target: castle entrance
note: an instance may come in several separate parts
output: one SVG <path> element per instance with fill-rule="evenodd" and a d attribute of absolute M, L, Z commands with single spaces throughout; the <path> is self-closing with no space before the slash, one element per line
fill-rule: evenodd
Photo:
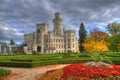
<path fill-rule="evenodd" d="M 38 46 L 37 48 L 37 52 L 41 52 L 41 46 Z"/>

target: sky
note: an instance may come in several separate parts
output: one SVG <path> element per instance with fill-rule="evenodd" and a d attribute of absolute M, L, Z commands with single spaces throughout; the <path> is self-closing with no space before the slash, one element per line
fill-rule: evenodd
<path fill-rule="evenodd" d="M 48 23 L 49 25 L 49 30 L 52 30 L 53 28 L 53 23 L 52 21 L 54 17 L 54 13 L 56 12 L 60 12 L 63 20 L 63 28 L 68 29 L 76 30 L 76 36 L 78 36 L 78 32 L 79 28 L 81 22 L 83 22 L 88 32 L 93 29 L 97 27 L 99 30 L 104 31 L 107 24 L 116 21 L 120 21 L 120 0 L 0 0 L 0 42 L 4 41 L 9 42 L 11 38 L 12 39 L 17 43 L 22 43 L 24 34 L 31 33 L 35 31 L 36 29 L 36 24 L 39 23 Z"/>

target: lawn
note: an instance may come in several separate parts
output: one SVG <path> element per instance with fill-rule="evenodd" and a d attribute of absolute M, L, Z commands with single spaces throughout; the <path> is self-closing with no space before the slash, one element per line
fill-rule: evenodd
<path fill-rule="evenodd" d="M 62 64 L 77 63 L 84 62 L 93 61 L 94 59 L 90 57 L 93 55 L 89 54 L 69 54 L 63 53 L 61 54 L 38 54 L 34 55 L 28 54 L 16 54 L 4 55 L 0 55 L 0 66 L 4 66 L 17 67 L 34 67 L 46 65 L 58 64 Z M 107 60 L 111 60 L 114 64 L 120 64 L 120 58 L 119 60 L 120 54 L 101 54 L 103 55 L 99 55 L 101 56 L 105 59 L 102 60 L 105 62 L 110 62 Z"/>

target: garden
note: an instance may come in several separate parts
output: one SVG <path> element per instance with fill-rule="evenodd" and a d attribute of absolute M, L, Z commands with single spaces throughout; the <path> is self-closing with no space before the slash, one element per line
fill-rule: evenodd
<path fill-rule="evenodd" d="M 98 62 L 96 67 L 96 63 L 92 62 L 86 62 L 88 63 L 84 63 L 72 64 L 60 69 L 47 71 L 46 73 L 41 76 L 40 76 L 39 80 L 120 80 L 120 66 L 111 64 L 107 64 L 102 62 L 103 63 L 99 62 Z"/>
<path fill-rule="evenodd" d="M 0 55 L 0 66 L 15 67 L 20 67 L 31 68 L 35 67 L 48 65 L 61 64 L 72 64 L 68 66 L 67 66 L 62 69 L 49 71 L 48 70 L 47 75 L 45 75 L 46 78 L 50 77 L 49 75 L 53 76 L 51 74 L 56 75 L 54 74 L 59 75 L 58 79 L 59 77 L 60 79 L 60 75 L 63 76 L 67 74 L 69 75 L 67 76 L 71 75 L 74 76 L 70 78 L 70 80 L 74 80 L 74 78 L 78 79 L 82 77 L 80 76 L 75 77 L 77 76 L 76 75 L 81 75 L 76 73 L 80 73 L 78 72 L 73 73 L 76 74 L 74 75 L 71 74 L 75 71 L 81 71 L 78 69 L 83 69 L 81 68 L 85 69 L 85 71 L 86 72 L 86 71 L 90 72 L 89 74 L 89 78 L 91 78 L 91 76 L 93 76 L 98 73 L 94 73 L 95 71 L 94 72 L 94 67 L 87 67 L 90 69 L 85 68 L 84 63 L 90 62 L 95 61 L 93 62 L 97 62 L 101 61 L 106 63 L 107 64 L 111 64 L 112 68 L 111 67 L 107 68 L 109 69 L 105 68 L 107 72 L 111 71 L 113 70 L 113 72 L 109 74 L 109 78 L 110 76 L 119 75 L 119 74 L 120 73 L 115 71 L 118 71 L 120 67 L 116 66 L 120 64 L 120 58 L 119 60 L 120 54 L 118 53 L 101 54 L 86 54 L 88 53 L 81 54 L 83 53 L 79 54 L 75 53 L 74 54 L 70 53 L 63 53 L 59 54 L 33 54 L 35 55 L 31 54 L 18 54 L 14 55 L 16 54 L 6 55 Z M 97 72 L 103 72 L 104 69 L 102 68 L 98 69 L 98 67 L 95 67 L 95 70 L 97 70 Z M 85 74 L 87 73 L 84 73 L 84 69 L 83 72 L 81 73 L 83 74 L 82 78 L 86 78 Z M 71 73 L 69 72 L 70 74 L 66 73 L 67 71 L 66 70 L 72 71 Z M 100 75 L 103 75 L 104 77 L 103 73 L 96 75 L 103 77 Z M 39 80 L 44 80 L 43 78 Z M 10 75 L 10 71 L 8 71 L 9 73 Z M 104 76 L 106 77 L 104 78 L 108 77 L 108 76 Z M 108 75 L 106 73 L 104 74 Z M 5 75 L 4 73 L 3 77 Z M 51 72 L 53 73 L 48 73 Z M 114 68 L 115 70 L 114 72 Z M 64 71 L 64 75 L 63 73 Z M 57 74 L 55 73 L 59 73 Z M 117 73 L 118 73 L 117 75 L 116 73 Z M 7 73 L 6 75 L 8 75 Z M 64 80 L 64 76 L 63 79 Z M 65 78 L 67 78 L 66 76 Z M 119 78 L 118 76 L 117 78 Z M 56 78 L 54 79 L 56 80 Z M 48 79 L 46 79 L 45 80 L 46 80 Z"/>
<path fill-rule="evenodd" d="M 118 64 L 120 64 L 120 58 L 119 60 L 120 55 L 119 53 L 109 54 L 98 54 L 100 55 L 96 54 L 79 54 L 75 53 L 77 54 L 67 53 L 62 53 L 60 54 L 38 54 L 34 55 L 22 54 L 14 55 L 16 54 L 10 55 L 1 55 L 0 58 L 0 66 L 18 67 L 25 67 L 30 68 L 34 67 L 47 65 L 60 64 L 67 64 L 84 62 L 93 61 L 102 60 L 104 62 Z"/>
<path fill-rule="evenodd" d="M 81 32 L 86 32 L 84 31 L 80 31 L 80 33 L 82 37 L 81 39 L 80 37 L 79 43 L 80 53 L 76 53 L 68 52 L 64 53 L 46 54 L 47 53 L 41 54 L 16 54 L 0 55 L 0 66 L 13 67 L 32 68 L 40 66 L 52 65 L 59 64 L 70 64 L 60 69 L 56 69 L 48 71 L 44 74 L 39 76 L 41 77 L 37 80 L 92 80 L 120 80 L 120 35 L 119 35 L 116 33 L 111 32 L 109 33 L 113 36 L 110 36 L 106 33 L 101 31 L 95 30 L 94 30 L 90 32 L 89 36 L 85 38 L 86 34 L 82 33 Z M 9 75 L 11 72 L 11 71 L 3 69 L 0 69 L 1 70 L 0 77 L 5 75 Z M 115 28 L 116 30 L 116 26 L 119 27 L 120 25 L 118 25 L 113 23 L 108 26 L 111 27 L 111 29 Z M 80 30 L 84 30 L 84 27 L 82 22 L 81 27 L 82 29 Z"/>

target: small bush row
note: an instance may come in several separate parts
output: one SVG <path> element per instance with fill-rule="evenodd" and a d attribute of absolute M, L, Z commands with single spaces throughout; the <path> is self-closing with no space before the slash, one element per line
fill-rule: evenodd
<path fill-rule="evenodd" d="M 46 65 L 60 64 L 68 64 L 73 63 L 86 62 L 91 60 L 87 59 L 89 60 L 77 59 L 64 59 L 60 60 L 61 59 L 57 60 L 53 60 L 39 61 L 28 62 L 24 62 L 12 61 L 13 62 L 8 61 L 0 62 L 0 66 L 4 66 L 15 67 L 30 67 L 28 68 L 34 67 Z"/>
<path fill-rule="evenodd" d="M 12 72 L 10 70 L 2 69 L 1 67 L 0 72 L 0 77 L 7 75 L 8 75 Z"/>
<path fill-rule="evenodd" d="M 20 58 L 18 59 L 11 59 L 11 61 L 22 62 L 32 62 L 33 60 L 32 59 Z"/>
<path fill-rule="evenodd" d="M 0 62 L 0 66 L 15 67 L 32 67 L 32 62 L 16 62 L 6 61 L 2 61 L 4 62 Z"/>
<path fill-rule="evenodd" d="M 80 58 L 82 59 L 65 59 L 51 60 L 47 60 L 43 61 L 45 60 L 41 61 L 38 61 L 26 62 L 12 61 L 8 61 L 0 62 L 0 66 L 4 66 L 15 67 L 28 67 L 29 68 L 34 67 L 47 65 L 60 64 L 66 64 L 77 63 L 84 62 L 93 61 L 93 60 L 89 58 L 87 59 L 88 58 L 84 59 Z M 111 59 L 112 63 L 116 64 L 120 64 L 120 60 L 112 60 Z M 104 60 L 104 62 L 110 63 L 110 61 Z"/>

